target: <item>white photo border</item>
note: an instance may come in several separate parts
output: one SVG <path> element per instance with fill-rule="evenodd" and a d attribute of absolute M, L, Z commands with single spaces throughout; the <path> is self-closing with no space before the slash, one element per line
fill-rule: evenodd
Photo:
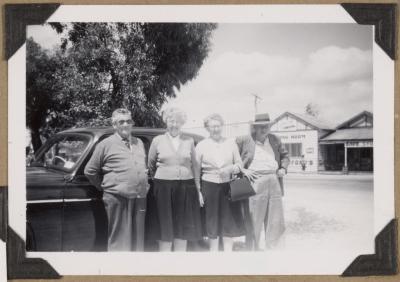
<path fill-rule="evenodd" d="M 67 253 L 27 252 L 27 258 L 39 257 L 44 259 L 61 275 L 199 275 L 286 275 L 293 274 L 302 275 L 311 274 L 340 275 L 358 255 L 374 252 L 372 242 L 369 250 L 350 251 L 340 250 L 336 253 L 329 253 L 311 250 L 307 253 L 288 251 L 221 253 L 148 253 Z M 340 5 L 179 5 L 137 5 L 106 6 L 102 5 L 61 5 L 46 22 L 192 22 L 257 23 L 356 23 Z M 374 194 L 374 235 L 378 234 L 394 216 L 394 61 L 390 59 L 374 41 L 373 48 L 373 80 L 374 144 L 374 181 L 375 185 Z M 21 238 L 25 239 L 26 205 L 25 152 L 25 133 L 26 49 L 25 44 L 8 60 L 8 143 L 9 157 L 8 161 L 9 175 L 9 225 Z"/>

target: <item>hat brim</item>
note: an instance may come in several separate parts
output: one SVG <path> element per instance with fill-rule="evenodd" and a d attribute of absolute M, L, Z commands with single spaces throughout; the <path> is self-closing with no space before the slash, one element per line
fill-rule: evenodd
<path fill-rule="evenodd" d="M 251 122 L 251 125 L 268 125 L 272 123 L 271 121 L 261 121 L 257 122 Z"/>

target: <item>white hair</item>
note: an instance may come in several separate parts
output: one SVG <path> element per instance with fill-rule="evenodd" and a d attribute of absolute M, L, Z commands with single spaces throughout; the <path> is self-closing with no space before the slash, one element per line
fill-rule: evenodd
<path fill-rule="evenodd" d="M 178 120 L 183 124 L 186 123 L 187 119 L 187 116 L 185 112 L 179 108 L 175 107 L 169 107 L 163 111 L 162 118 L 163 116 L 163 121 L 166 123 L 169 118 L 174 118 Z"/>
<path fill-rule="evenodd" d="M 220 114 L 214 113 L 209 115 L 205 118 L 204 119 L 204 127 L 207 128 L 210 121 L 213 120 L 220 122 L 220 123 L 222 127 L 225 123 L 224 120 Z"/>

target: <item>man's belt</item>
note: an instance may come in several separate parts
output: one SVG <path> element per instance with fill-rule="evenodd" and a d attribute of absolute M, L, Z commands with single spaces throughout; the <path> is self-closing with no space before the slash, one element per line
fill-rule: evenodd
<path fill-rule="evenodd" d="M 263 175 L 267 175 L 276 174 L 276 170 L 257 170 L 256 173 Z"/>

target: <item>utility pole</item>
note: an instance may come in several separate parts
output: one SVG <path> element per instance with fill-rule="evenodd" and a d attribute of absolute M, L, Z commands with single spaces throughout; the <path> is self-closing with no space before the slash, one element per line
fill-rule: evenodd
<path fill-rule="evenodd" d="M 254 106 L 255 114 L 259 113 L 258 112 L 258 101 L 261 100 L 262 100 L 262 98 L 256 94 L 255 94 L 251 93 L 253 94 L 249 94 L 254 97 Z"/>

